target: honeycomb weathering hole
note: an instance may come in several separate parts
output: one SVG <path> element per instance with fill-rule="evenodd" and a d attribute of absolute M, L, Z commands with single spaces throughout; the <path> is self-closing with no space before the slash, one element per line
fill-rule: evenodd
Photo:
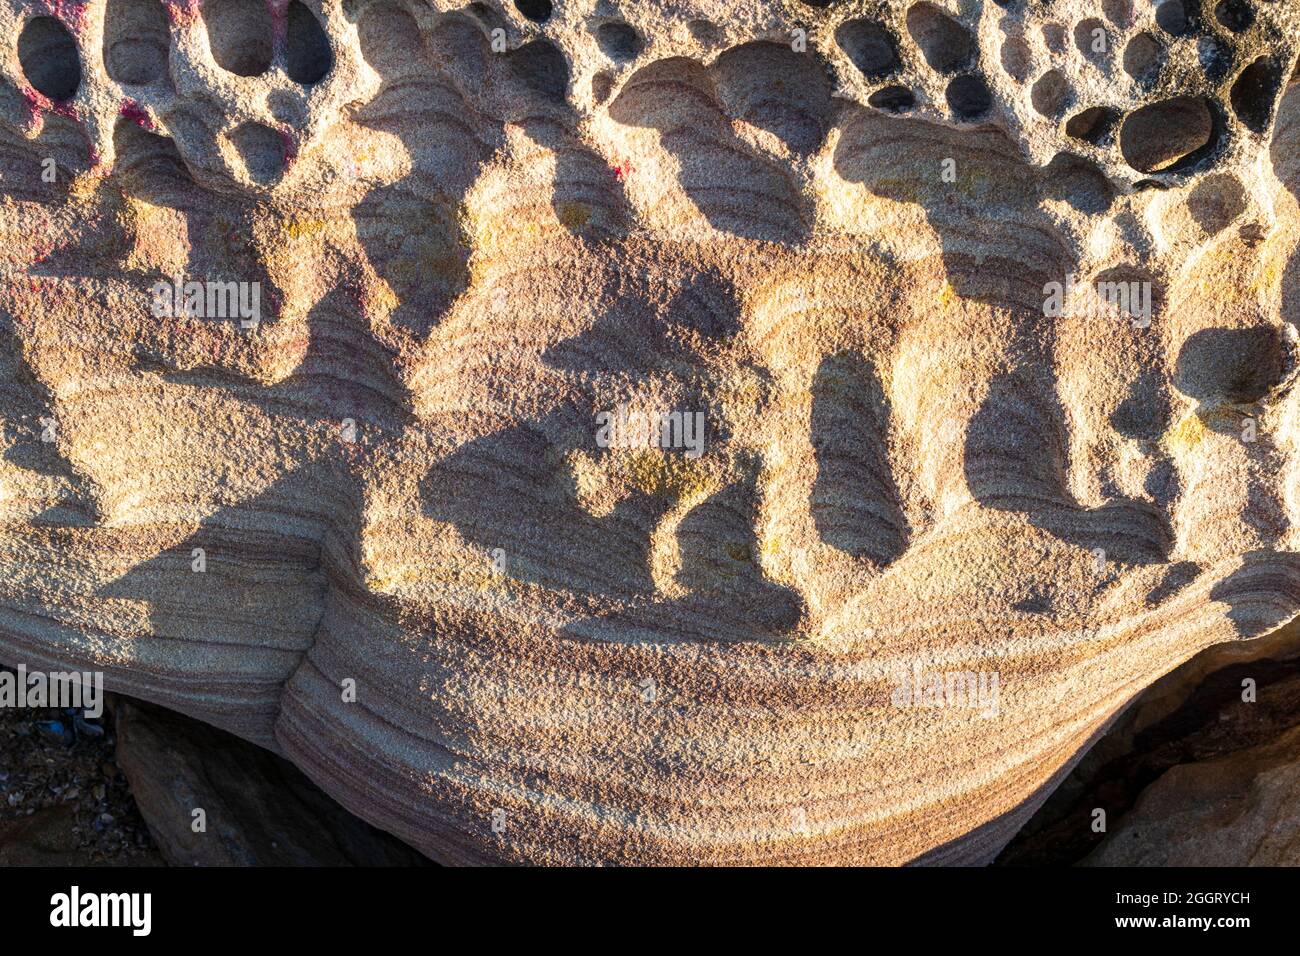
<path fill-rule="evenodd" d="M 1190 22 L 1182 0 L 1163 0 L 1156 8 L 1155 19 L 1161 29 L 1173 36 L 1180 36 L 1189 31 Z"/>
<path fill-rule="evenodd" d="M 1215 328 L 1203 329 L 1190 336 L 1180 350 L 1176 364 L 1175 385 L 1182 393 L 1198 401 L 1224 399 L 1237 403 L 1257 402 L 1283 381 L 1289 360 L 1288 350 L 1279 329 L 1264 326 L 1237 329 Z"/>
<path fill-rule="evenodd" d="M 60 102 L 70 100 L 76 93 L 81 81 L 81 68 L 79 55 L 75 41 L 64 25 L 54 17 L 42 16 L 31 19 L 24 28 L 18 39 L 18 56 L 24 75 L 34 88 L 49 99 Z"/>
<path fill-rule="evenodd" d="M 1234 32 L 1241 32 L 1249 28 L 1254 21 L 1254 13 L 1244 0 L 1220 0 L 1214 10 L 1215 18 L 1226 28 Z"/>
<path fill-rule="evenodd" d="M 1146 173 L 1169 171 L 1179 166 L 1191 157 L 1211 144 L 1214 132 L 1214 122 L 1205 98 L 1185 96 L 1162 101 L 1139 109 L 1125 118 L 1120 135 L 1121 152 L 1126 162 L 1135 170 Z"/>
<path fill-rule="evenodd" d="M 875 108 L 890 112 L 903 112 L 912 108 L 915 103 L 915 96 L 910 90 L 903 86 L 892 85 L 883 88 L 872 93 L 868 100 L 869 105 Z"/>
<path fill-rule="evenodd" d="M 273 55 L 273 25 L 268 7 L 262 0 L 207 0 L 201 8 L 213 57 L 222 69 L 241 76 L 259 76 L 270 68 Z"/>
<path fill-rule="evenodd" d="M 644 44 L 639 34 L 631 25 L 621 22 L 611 22 L 600 25 L 596 34 L 598 44 L 607 57 L 616 62 L 626 61 L 634 59 L 641 53 Z"/>
<path fill-rule="evenodd" d="M 1048 118 L 1059 117 L 1064 110 L 1070 97 L 1070 88 L 1063 74 L 1057 70 L 1051 70 L 1042 76 L 1031 89 L 1031 101 L 1036 111 Z"/>
<path fill-rule="evenodd" d="M 974 47 L 970 31 L 938 7 L 930 3 L 922 2 L 909 7 L 906 17 L 907 29 L 919 47 L 928 64 L 937 71 L 943 73 L 953 72 L 965 65 L 971 57 Z"/>
<path fill-rule="evenodd" d="M 262 124 L 249 122 L 240 126 L 229 134 L 230 140 L 238 152 L 251 179 L 264 186 L 273 183 L 283 174 L 285 163 L 285 143 L 280 133 Z"/>
<path fill-rule="evenodd" d="M 1009 76 L 1021 83 L 1025 82 L 1029 76 L 1032 54 L 1028 44 L 1020 37 L 1010 37 L 1005 40 L 1001 48 L 1001 64 Z"/>
<path fill-rule="evenodd" d="M 312 85 L 323 79 L 333 66 L 333 57 L 328 37 L 313 12 L 298 0 L 293 0 L 288 7 L 286 46 L 286 70 L 291 79 L 305 85 Z"/>
<path fill-rule="evenodd" d="M 1278 64 L 1268 57 L 1260 57 L 1245 68 L 1234 83 L 1230 92 L 1230 100 L 1234 113 L 1253 133 L 1265 133 L 1272 116 L 1274 103 L 1281 83 L 1282 71 Z"/>
<path fill-rule="evenodd" d="M 106 10 L 103 51 L 105 66 L 110 78 L 125 85 L 147 85 L 158 79 L 166 69 L 169 51 L 169 30 L 167 16 L 160 0 L 109 0 Z"/>
<path fill-rule="evenodd" d="M 552 0 L 515 0 L 515 5 L 518 11 L 526 18 L 532 21 L 540 23 L 548 20 L 552 13 Z"/>
<path fill-rule="evenodd" d="M 1108 107 L 1093 107 L 1076 114 L 1066 123 L 1066 135 L 1096 145 L 1106 140 L 1119 118 L 1118 110 Z"/>
<path fill-rule="evenodd" d="M 1154 82 L 1159 73 L 1163 47 L 1151 34 L 1143 32 L 1133 37 L 1125 48 L 1123 59 L 1123 67 L 1128 74 L 1140 83 L 1147 84 Z"/>
<path fill-rule="evenodd" d="M 1080 21 L 1076 26 L 1074 32 L 1075 44 L 1084 57 L 1093 62 L 1100 62 L 1109 54 L 1111 39 L 1101 20 L 1090 18 Z"/>
<path fill-rule="evenodd" d="M 886 29 L 880 24 L 866 20 L 849 20 L 840 25 L 836 32 L 836 42 L 859 70 L 869 78 L 881 78 L 894 71 L 900 64 L 894 41 Z"/>
<path fill-rule="evenodd" d="M 992 96 L 983 78 L 977 74 L 967 74 L 954 78 L 949 84 L 945 92 L 946 99 L 950 108 L 959 119 L 974 120 L 984 116 L 992 108 Z"/>

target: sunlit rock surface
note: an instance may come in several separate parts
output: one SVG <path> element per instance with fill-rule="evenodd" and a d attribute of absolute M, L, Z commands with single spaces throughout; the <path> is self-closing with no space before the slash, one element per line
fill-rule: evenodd
<path fill-rule="evenodd" d="M 1133 695 L 1206 646 L 1265 634 L 1300 612 L 1294 323 L 1300 320 L 1300 88 L 1292 84 L 1300 35 L 1296 0 L 983 2 L 553 2 L 478 3 L 0 0 L 0 415 L 0 661 L 103 669 L 108 687 L 192 714 L 283 754 L 350 809 L 444 863 L 977 863 L 992 859 Z M 624 414 L 675 413 L 670 449 L 604 439 Z"/>

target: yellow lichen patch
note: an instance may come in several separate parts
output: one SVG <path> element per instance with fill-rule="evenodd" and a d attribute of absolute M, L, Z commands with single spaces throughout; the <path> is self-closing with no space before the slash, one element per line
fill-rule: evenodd
<path fill-rule="evenodd" d="M 631 486 L 642 493 L 669 498 L 681 505 L 702 500 L 720 488 L 720 482 L 708 469 L 683 455 L 671 454 L 656 450 L 640 450 L 632 453 L 621 462 L 623 476 Z"/>
<path fill-rule="evenodd" d="M 560 223 L 571 231 L 577 231 L 587 225 L 591 218 L 591 210 L 585 203 L 577 202 L 562 202 L 557 205 L 557 213 Z"/>
<path fill-rule="evenodd" d="M 1189 413 L 1177 424 L 1167 431 L 1161 442 L 1171 454 L 1177 457 L 1187 454 L 1194 450 L 1209 431 L 1197 410 Z"/>

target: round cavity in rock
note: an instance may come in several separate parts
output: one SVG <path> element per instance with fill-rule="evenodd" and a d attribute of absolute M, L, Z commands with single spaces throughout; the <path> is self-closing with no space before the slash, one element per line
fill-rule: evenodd
<path fill-rule="evenodd" d="M 1031 102 L 1037 112 L 1048 118 L 1057 118 L 1063 113 L 1071 94 L 1070 87 L 1063 74 L 1057 70 L 1050 70 L 1038 79 L 1031 89 Z"/>
<path fill-rule="evenodd" d="M 1244 125 L 1253 132 L 1261 134 L 1266 131 L 1272 118 L 1275 100 L 1281 84 L 1282 69 L 1271 57 L 1260 57 L 1245 68 L 1235 81 L 1230 92 L 1230 102 L 1234 112 Z"/>
<path fill-rule="evenodd" d="M 1290 360 L 1287 347 L 1279 329 L 1268 325 L 1237 329 L 1219 328 L 1203 329 L 1190 336 L 1181 348 L 1176 364 L 1175 386 L 1184 394 L 1199 401 L 1221 399 L 1236 403 L 1248 403 L 1258 401 L 1283 380 Z"/>
<path fill-rule="evenodd" d="M 878 90 L 871 94 L 868 100 L 870 106 L 886 111 L 898 113 L 910 110 L 915 104 L 915 96 L 907 87 L 892 85 Z"/>
<path fill-rule="evenodd" d="M 167 15 L 160 0 L 108 0 L 105 15 L 103 51 L 105 66 L 110 78 L 123 85 L 148 85 L 162 76 L 167 66 L 169 51 L 169 29 Z"/>
<path fill-rule="evenodd" d="M 1187 200 L 1187 207 L 1194 220 L 1211 236 L 1224 230 L 1241 216 L 1247 205 L 1247 197 L 1244 187 L 1234 175 L 1220 174 L 1201 180 L 1193 189 Z"/>
<path fill-rule="evenodd" d="M 1232 66 L 1233 54 L 1230 46 L 1218 37 L 1210 35 L 1201 37 L 1197 42 L 1197 48 L 1198 58 L 1202 69 L 1207 79 L 1216 82 L 1224 77 Z"/>
<path fill-rule="evenodd" d="M 569 78 L 568 63 L 559 49 L 548 41 L 540 39 L 530 42 L 509 54 L 511 70 L 516 78 L 535 91 L 549 97 L 561 100 L 566 94 Z"/>
<path fill-rule="evenodd" d="M 1173 36 L 1181 36 L 1190 30 L 1190 22 L 1182 0 L 1162 0 L 1156 8 L 1155 18 L 1158 25 L 1161 29 Z"/>
<path fill-rule="evenodd" d="M 601 25 L 597 30 L 597 41 L 602 51 L 613 61 L 620 62 L 635 59 L 642 51 L 644 44 L 639 34 L 631 25 L 621 22 L 609 22 Z"/>
<path fill-rule="evenodd" d="M 425 47 L 418 26 L 412 16 L 394 3 L 380 2 L 370 4 L 363 9 L 357 22 L 357 33 L 361 54 L 365 61 L 384 78 L 394 77 L 417 66 L 425 54 Z"/>
<path fill-rule="evenodd" d="M 18 51 L 19 63 L 28 82 L 40 93 L 54 101 L 60 102 L 69 101 L 76 93 L 81 83 L 81 68 L 79 55 L 75 41 L 65 26 L 54 17 L 38 16 L 27 22 L 18 39 Z"/>
<path fill-rule="evenodd" d="M 1215 125 L 1207 102 L 1203 97 L 1181 96 L 1151 104 L 1132 113 L 1125 119 L 1120 132 L 1120 148 L 1125 161 L 1135 170 L 1146 173 L 1170 171 L 1180 168 L 1212 143 Z"/>
<path fill-rule="evenodd" d="M 963 120 L 975 120 L 988 113 L 992 106 L 992 96 L 983 78 L 978 74 L 966 74 L 953 78 L 945 92 L 947 103 L 957 117 Z"/>
<path fill-rule="evenodd" d="M 1032 58 L 1031 51 L 1026 41 L 1019 37 L 1009 37 L 1002 43 L 1000 60 L 1003 68 L 1013 79 L 1023 83 L 1028 77 Z"/>
<path fill-rule="evenodd" d="M 1090 18 L 1080 21 L 1076 26 L 1074 32 L 1075 43 L 1080 52 L 1089 60 L 1096 63 L 1105 59 L 1110 51 L 1111 38 L 1100 19 Z"/>
<path fill-rule="evenodd" d="M 273 55 L 273 25 L 268 7 L 264 0 L 206 0 L 201 7 L 213 57 L 222 69 L 240 76 L 259 76 L 270 68 Z"/>
<path fill-rule="evenodd" d="M 937 6 L 927 2 L 921 2 L 909 7 L 906 17 L 907 29 L 919 47 L 928 64 L 938 72 L 947 73 L 957 70 L 968 62 L 974 50 L 974 44 L 970 33 L 966 28 Z"/>
<path fill-rule="evenodd" d="M 1163 53 L 1163 48 L 1159 41 L 1149 33 L 1144 32 L 1136 35 L 1129 42 L 1124 50 L 1123 64 L 1125 71 L 1138 82 L 1146 85 L 1154 82 L 1159 75 Z"/>
<path fill-rule="evenodd" d="M 526 18 L 534 22 L 542 23 L 548 20 L 552 13 L 552 0 L 515 0 L 516 9 Z"/>
<path fill-rule="evenodd" d="M 1092 107 L 1073 116 L 1067 123 L 1065 129 L 1067 135 L 1094 145 L 1100 144 L 1108 138 L 1119 119 L 1119 111 L 1110 107 Z"/>
<path fill-rule="evenodd" d="M 598 104 L 604 104 L 610 97 L 614 84 L 614 77 L 607 72 L 602 71 L 592 76 L 591 87 L 593 97 Z"/>
<path fill-rule="evenodd" d="M 1221 0 L 1214 8 L 1215 19 L 1226 28 L 1234 32 L 1241 32 L 1249 28 L 1254 21 L 1254 14 L 1247 2 L 1243 0 Z"/>
<path fill-rule="evenodd" d="M 231 132 L 229 136 L 252 180 L 263 185 L 274 183 L 283 173 L 286 160 L 286 149 L 282 135 L 275 130 L 262 124 L 250 121 L 243 124 Z"/>
<path fill-rule="evenodd" d="M 286 45 L 286 72 L 294 81 L 304 85 L 311 85 L 323 80 L 333 66 L 333 57 L 328 37 L 313 12 L 298 0 L 292 0 L 288 7 Z"/>
<path fill-rule="evenodd" d="M 1107 19 L 1113 24 L 1120 27 L 1126 27 L 1133 21 L 1133 7 L 1132 0 L 1102 0 L 1102 10 Z"/>
<path fill-rule="evenodd" d="M 893 38 L 882 24 L 867 20 L 850 20 L 841 24 L 835 33 L 837 43 L 858 69 L 868 78 L 884 77 L 897 69 L 900 63 Z"/>
<path fill-rule="evenodd" d="M 1063 53 L 1066 48 L 1066 32 L 1065 27 L 1058 23 L 1045 23 L 1041 29 L 1045 44 L 1052 53 Z"/>

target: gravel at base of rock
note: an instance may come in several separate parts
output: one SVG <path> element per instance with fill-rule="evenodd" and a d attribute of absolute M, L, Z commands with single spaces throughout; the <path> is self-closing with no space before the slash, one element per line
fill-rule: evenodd
<path fill-rule="evenodd" d="M 127 698 L 115 698 L 114 705 L 120 764 L 162 856 L 172 865 L 411 866 L 430 865 L 428 860 L 406 845 L 346 812 L 287 761 L 239 738 L 182 715 Z"/>
<path fill-rule="evenodd" d="M 69 714 L 54 708 L 0 708 L 0 865 L 89 866 L 112 865 L 157 865 L 162 863 L 115 760 L 116 738 L 109 725 L 103 735 L 77 734 L 69 747 L 39 727 L 54 721 L 70 726 Z"/>

